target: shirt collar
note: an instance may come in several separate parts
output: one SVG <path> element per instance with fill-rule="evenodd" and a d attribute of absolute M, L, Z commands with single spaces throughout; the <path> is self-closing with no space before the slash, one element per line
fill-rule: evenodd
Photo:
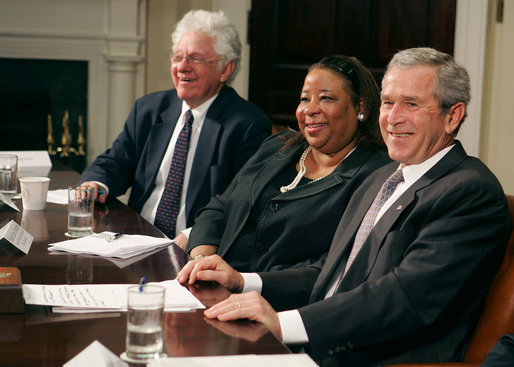
<path fill-rule="evenodd" d="M 191 109 L 191 111 L 193 115 L 195 121 L 203 121 L 206 115 L 208 110 L 218 95 L 219 93 L 210 98 L 200 105 L 193 109 Z M 183 101 L 182 106 L 182 114 L 185 114 L 186 111 L 190 109 L 190 108 L 185 101 Z"/>
<path fill-rule="evenodd" d="M 405 183 L 409 185 L 415 182 L 420 178 L 430 169 L 446 155 L 456 144 L 452 144 L 452 145 L 443 149 L 432 156 L 423 162 L 418 164 L 410 165 L 402 167 L 401 163 L 398 169 L 402 168 Z"/>

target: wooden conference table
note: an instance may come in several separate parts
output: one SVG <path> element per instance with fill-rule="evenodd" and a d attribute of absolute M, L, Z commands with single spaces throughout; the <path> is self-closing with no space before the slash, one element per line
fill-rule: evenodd
<path fill-rule="evenodd" d="M 49 203 L 44 211 L 22 211 L 22 200 L 14 200 L 21 212 L 2 210 L 0 214 L 0 227 L 13 219 L 35 237 L 28 255 L 7 253 L 0 247 L 0 266 L 13 266 L 19 268 L 23 284 L 137 283 L 143 275 L 149 282 L 173 279 L 188 257 L 182 250 L 174 245 L 151 254 L 135 263 L 132 258 L 116 264 L 104 258 L 64 254 L 49 254 L 47 244 L 64 240 L 67 224 L 67 206 Z M 125 313 L 83 314 L 53 314 L 49 307 L 25 305 L 25 312 L 21 314 L 0 314 L 0 366 L 62 366 L 95 340 L 99 341 L 115 354 L 120 355 L 125 349 L 126 323 Z M 261 325 L 247 321 L 225 322 L 204 319 L 202 309 L 192 312 L 166 313 L 164 334 L 165 342 L 164 351 L 169 356 L 186 356 L 290 353 L 288 349 Z M 163 237 L 162 233 L 130 208 L 115 200 L 95 207 L 94 232 L 110 231 Z M 222 287 L 210 283 L 188 288 L 207 307 L 228 296 L 229 292 Z M 50 176 L 51 180 L 50 189 L 64 188 L 77 182 L 80 175 L 55 161 Z"/>

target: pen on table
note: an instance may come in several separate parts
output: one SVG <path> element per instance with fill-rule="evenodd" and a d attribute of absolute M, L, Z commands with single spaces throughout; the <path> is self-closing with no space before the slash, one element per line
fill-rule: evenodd
<path fill-rule="evenodd" d="M 140 281 L 139 286 L 139 291 L 141 292 L 143 291 L 143 287 L 146 281 L 146 278 L 143 276 Z"/>
<path fill-rule="evenodd" d="M 123 232 L 119 232 L 112 235 L 111 235 L 107 238 L 107 242 L 110 242 L 115 240 L 121 237 L 124 233 Z"/>

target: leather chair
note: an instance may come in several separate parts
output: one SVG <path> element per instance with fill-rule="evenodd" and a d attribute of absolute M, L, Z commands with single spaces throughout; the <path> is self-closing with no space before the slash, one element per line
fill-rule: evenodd
<path fill-rule="evenodd" d="M 493 346 L 498 342 L 503 334 L 514 334 L 514 195 L 506 195 L 509 208 L 509 214 L 511 222 L 511 231 L 508 240 L 503 261 L 496 275 L 486 296 L 483 310 L 466 351 L 463 362 L 441 363 L 395 364 L 388 367 L 449 367 L 453 366 L 466 367 L 479 367 L 482 362 Z"/>

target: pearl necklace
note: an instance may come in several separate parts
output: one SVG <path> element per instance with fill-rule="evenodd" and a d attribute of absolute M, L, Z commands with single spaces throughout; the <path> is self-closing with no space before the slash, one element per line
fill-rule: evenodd
<path fill-rule="evenodd" d="M 281 192 L 284 193 L 293 189 L 296 188 L 300 181 L 302 179 L 306 172 L 305 161 L 308 154 L 312 149 L 313 148 L 309 145 L 304 151 L 301 157 L 300 156 L 299 165 L 300 169 L 298 173 L 294 179 L 290 184 L 286 186 L 282 186 L 280 189 Z M 343 162 L 356 148 L 355 146 L 343 159 Z M 312 183 L 325 177 L 327 176 L 323 176 L 312 181 L 308 183 Z"/>

